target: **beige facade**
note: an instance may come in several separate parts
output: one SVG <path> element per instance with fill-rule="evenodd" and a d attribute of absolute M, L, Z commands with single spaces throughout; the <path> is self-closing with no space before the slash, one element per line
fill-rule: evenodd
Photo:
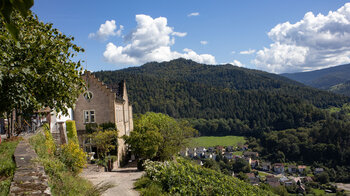
<path fill-rule="evenodd" d="M 73 118 L 76 122 L 76 126 L 79 133 L 84 133 L 85 129 L 85 125 L 88 123 L 96 123 L 98 124 L 110 122 L 115 123 L 117 128 L 119 132 L 120 137 L 124 135 L 129 135 L 133 128 L 132 107 L 129 103 L 127 93 L 125 81 L 121 81 L 117 89 L 113 90 L 103 83 L 90 72 L 86 71 L 82 77 L 85 81 L 87 85 L 87 91 L 79 96 L 74 108 L 73 113 Z M 121 162 L 126 152 L 126 147 L 123 139 L 118 139 L 118 160 L 116 163 L 119 167 L 120 160 Z M 84 142 L 81 136 L 82 146 Z"/>

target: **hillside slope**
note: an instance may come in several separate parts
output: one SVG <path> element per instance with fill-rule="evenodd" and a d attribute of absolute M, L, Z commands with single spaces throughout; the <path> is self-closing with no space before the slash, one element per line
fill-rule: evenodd
<path fill-rule="evenodd" d="M 196 128 L 208 135 L 243 134 L 251 131 L 262 130 L 277 130 L 300 127 L 324 118 L 325 114 L 319 108 L 327 108 L 331 106 L 340 106 L 350 100 L 350 98 L 311 88 L 281 76 L 260 71 L 247 69 L 229 65 L 220 65 L 216 66 L 199 64 L 190 60 L 179 59 L 161 63 L 148 63 L 140 67 L 124 69 L 125 70 L 94 72 L 96 76 L 109 85 L 114 86 L 121 79 L 125 79 L 128 86 L 129 97 L 133 104 L 135 114 L 149 111 L 166 113 L 176 118 L 212 119 L 211 121 L 201 120 Z M 220 131 L 215 133 L 215 129 Z M 203 125 L 202 129 L 199 125 Z"/>
<path fill-rule="evenodd" d="M 282 74 L 281 75 L 313 87 L 326 90 L 330 90 L 330 91 L 342 94 L 350 95 L 349 85 L 350 81 L 350 64 L 344 64 L 346 65 L 342 65 L 324 69 L 314 71 L 294 73 Z"/>

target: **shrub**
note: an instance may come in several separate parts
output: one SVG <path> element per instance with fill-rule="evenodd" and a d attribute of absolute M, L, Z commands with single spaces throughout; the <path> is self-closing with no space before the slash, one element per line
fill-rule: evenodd
<path fill-rule="evenodd" d="M 44 128 L 45 140 L 45 144 L 47 148 L 48 153 L 51 154 L 55 154 L 57 149 L 55 143 L 55 142 L 48 126 L 48 124 L 44 124 Z"/>
<path fill-rule="evenodd" d="M 85 129 L 87 133 L 92 133 L 96 131 L 98 127 L 97 123 L 89 123 L 85 124 Z"/>
<path fill-rule="evenodd" d="M 108 154 L 110 151 L 115 150 L 117 151 L 118 143 L 118 131 L 114 130 L 108 130 L 104 131 L 98 131 L 88 136 L 91 138 L 92 145 L 96 147 L 98 152 L 97 151 L 98 156 L 100 159 L 104 159 Z"/>
<path fill-rule="evenodd" d="M 139 191 L 140 191 L 141 195 L 146 196 L 150 196 L 159 195 L 157 196 L 165 195 L 164 190 L 163 192 L 161 184 L 158 183 L 152 180 L 148 177 L 146 176 L 144 176 L 142 177 L 134 183 L 135 189 Z"/>
<path fill-rule="evenodd" d="M 105 123 L 102 123 L 98 125 L 103 129 L 101 130 L 116 130 L 116 127 L 115 123 L 109 122 Z"/>
<path fill-rule="evenodd" d="M 77 133 L 75 122 L 76 121 L 71 120 L 67 120 L 66 123 L 66 128 L 68 140 L 71 140 L 77 144 L 79 144 Z"/>
<path fill-rule="evenodd" d="M 167 162 L 159 162 L 145 161 L 145 168 L 146 176 L 156 183 L 158 183 L 163 191 L 171 195 L 273 195 L 273 193 L 263 190 L 258 187 L 253 186 L 238 179 L 206 168 L 202 168 L 201 166 L 192 164 L 184 159 L 179 158 L 175 161 Z M 148 183 L 143 182 L 145 189 L 151 188 Z M 152 190 L 156 190 L 158 189 L 155 184 Z"/>
<path fill-rule="evenodd" d="M 86 163 L 86 154 L 79 146 L 79 145 L 74 142 L 70 141 L 68 143 L 61 146 L 62 152 L 61 150 L 60 158 L 61 160 L 73 173 L 78 174 L 82 169 Z"/>

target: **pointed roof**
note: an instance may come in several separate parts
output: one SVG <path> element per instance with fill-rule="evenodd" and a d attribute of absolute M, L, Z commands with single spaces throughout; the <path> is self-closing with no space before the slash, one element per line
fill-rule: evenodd
<path fill-rule="evenodd" d="M 110 92 L 115 93 L 117 102 L 118 101 L 122 102 L 126 101 L 123 98 L 124 94 L 125 80 L 122 80 L 118 83 L 117 88 L 114 87 L 110 85 L 107 85 L 98 78 L 92 73 L 91 72 L 86 70 L 82 76 L 91 76 L 101 87 L 101 88 L 105 89 Z"/>

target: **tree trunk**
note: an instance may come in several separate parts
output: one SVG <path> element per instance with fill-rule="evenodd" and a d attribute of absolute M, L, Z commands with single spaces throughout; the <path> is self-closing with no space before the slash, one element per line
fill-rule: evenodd
<path fill-rule="evenodd" d="M 6 132 L 7 138 L 10 138 L 10 125 L 11 127 L 10 122 L 10 116 L 7 112 L 6 114 L 7 118 L 7 128 Z"/>

